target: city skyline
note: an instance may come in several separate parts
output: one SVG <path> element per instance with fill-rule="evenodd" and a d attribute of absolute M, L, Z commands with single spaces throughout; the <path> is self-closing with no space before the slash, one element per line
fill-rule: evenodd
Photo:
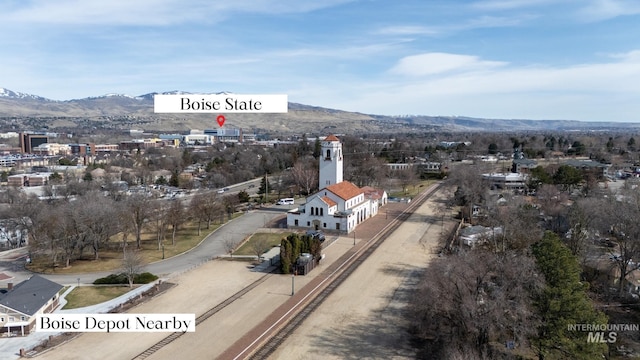
<path fill-rule="evenodd" d="M 408 1 L 393 3 L 382 1 L 275 1 L 269 0 L 225 2 L 198 1 L 182 2 L 174 0 L 96 3 L 71 0 L 52 2 L 34 0 L 25 2 L 11 1 L 0 4 L 0 40 L 5 45 L 0 51 L 0 87 L 57 100 L 65 100 L 115 93 L 134 95 L 175 90 L 202 93 L 227 91 L 242 94 L 287 94 L 291 102 L 380 115 L 412 114 L 516 119 L 558 119 L 592 121 L 640 122 L 640 44 L 636 34 L 640 33 L 640 3 L 624 0 L 552 1 L 548 0 Z"/>

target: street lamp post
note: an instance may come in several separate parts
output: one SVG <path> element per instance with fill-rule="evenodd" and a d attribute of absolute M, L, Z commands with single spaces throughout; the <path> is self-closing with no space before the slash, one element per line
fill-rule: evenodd
<path fill-rule="evenodd" d="M 356 243 L 356 233 L 354 230 L 353 237 L 353 244 L 355 247 Z"/>
<path fill-rule="evenodd" d="M 78 276 L 77 281 L 78 286 L 77 284 L 78 288 L 80 285 L 80 279 Z"/>
<path fill-rule="evenodd" d="M 291 296 L 293 296 L 295 292 L 295 273 L 292 273 L 292 289 Z"/>

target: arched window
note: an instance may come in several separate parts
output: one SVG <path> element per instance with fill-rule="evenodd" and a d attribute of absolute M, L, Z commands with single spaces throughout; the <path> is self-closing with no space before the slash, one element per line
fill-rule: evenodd
<path fill-rule="evenodd" d="M 331 159 L 331 153 L 330 149 L 327 149 L 326 153 L 326 157 L 327 161 L 329 159 Z"/>

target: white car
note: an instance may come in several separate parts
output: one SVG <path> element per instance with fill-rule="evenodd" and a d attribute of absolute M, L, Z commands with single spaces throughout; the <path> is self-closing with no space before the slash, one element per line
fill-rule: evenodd
<path fill-rule="evenodd" d="M 294 199 L 292 198 L 282 198 L 284 199 L 280 199 L 277 203 L 277 205 L 293 205 L 294 203 Z"/>

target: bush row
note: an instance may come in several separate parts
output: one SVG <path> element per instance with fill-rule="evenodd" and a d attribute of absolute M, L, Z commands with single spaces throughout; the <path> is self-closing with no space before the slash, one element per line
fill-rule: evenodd
<path fill-rule="evenodd" d="M 112 274 L 105 277 L 96 279 L 92 284 L 99 285 L 114 285 L 127 284 L 129 283 L 126 274 L 122 273 L 118 274 Z M 145 284 L 149 283 L 158 279 L 158 276 L 152 274 L 148 272 L 146 272 L 139 274 L 134 275 L 134 284 Z"/>

